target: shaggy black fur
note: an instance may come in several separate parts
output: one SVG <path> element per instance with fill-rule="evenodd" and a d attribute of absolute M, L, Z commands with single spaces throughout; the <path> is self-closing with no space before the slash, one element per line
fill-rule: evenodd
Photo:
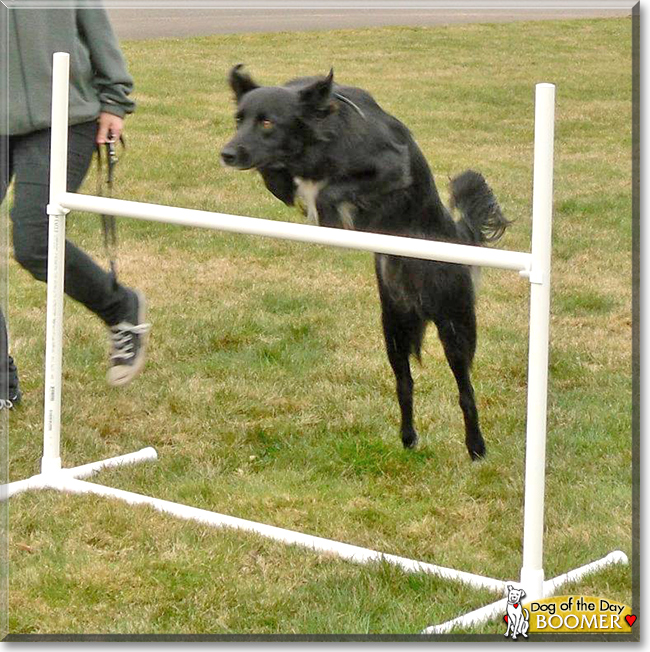
<path fill-rule="evenodd" d="M 307 215 L 321 225 L 478 245 L 499 240 L 508 224 L 483 176 L 469 170 L 451 180 L 451 208 L 457 207 L 462 217 L 456 222 L 440 200 L 429 166 L 409 131 L 399 120 L 384 112 L 367 91 L 333 83 L 333 75 L 295 79 L 280 87 L 261 87 L 237 65 L 230 71 L 229 81 L 237 102 L 237 132 L 221 153 L 223 164 L 240 169 L 257 169 L 269 190 L 289 206 L 300 200 Z M 485 452 L 470 375 L 476 344 L 475 294 L 470 269 L 462 265 L 376 254 L 375 261 L 387 354 L 396 378 L 398 400 L 401 411 L 401 436 L 404 447 L 413 448 L 419 439 L 413 425 L 413 386 L 409 357 L 419 356 L 427 322 L 434 322 L 459 390 L 459 400 L 465 422 L 465 441 L 472 460 L 485 456 Z"/>

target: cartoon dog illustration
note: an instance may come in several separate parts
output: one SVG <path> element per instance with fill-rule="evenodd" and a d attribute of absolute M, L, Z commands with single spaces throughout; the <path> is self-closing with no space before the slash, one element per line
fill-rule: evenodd
<path fill-rule="evenodd" d="M 515 641 L 519 633 L 528 639 L 527 632 L 529 628 L 529 613 L 527 609 L 522 609 L 521 600 L 526 594 L 524 590 L 516 588 L 511 585 L 507 585 L 508 594 L 507 599 L 507 630 L 504 637 L 511 635 Z"/>

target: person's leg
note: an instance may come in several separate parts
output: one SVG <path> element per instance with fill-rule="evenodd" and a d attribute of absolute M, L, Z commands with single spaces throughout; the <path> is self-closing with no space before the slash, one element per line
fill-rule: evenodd
<path fill-rule="evenodd" d="M 15 175 L 14 205 L 12 211 L 14 251 L 16 261 L 40 281 L 47 281 L 48 219 L 46 208 L 49 198 L 49 130 L 45 130 L 13 139 L 13 155 Z M 114 287 L 111 275 L 100 267 L 85 253 L 66 239 L 65 264 L 65 293 L 99 316 L 109 327 L 118 323 L 128 315 L 132 307 L 132 299 L 125 286 Z M 68 172 L 67 189 L 71 192 L 78 190 L 89 168 L 95 148 L 94 139 L 96 126 L 93 122 L 70 128 L 69 139 Z"/>
<path fill-rule="evenodd" d="M 21 402 L 21 394 L 17 370 L 13 359 L 9 354 L 7 328 L 3 312 L 0 308 L 0 409 L 7 407 L 8 409 Z"/>
<path fill-rule="evenodd" d="M 133 331 L 144 317 L 144 301 L 139 293 L 113 281 L 113 277 L 70 241 L 66 240 L 64 289 L 67 295 L 81 303 L 102 319 L 111 330 L 112 352 L 108 380 L 110 384 L 124 384 L 130 381 L 141 368 L 144 361 L 144 339 L 142 329 Z M 14 254 L 18 263 L 40 281 L 47 281 L 48 219 L 46 208 L 49 198 L 49 153 L 50 131 L 44 130 L 23 136 L 12 138 L 12 152 L 15 177 L 14 202 L 12 210 Z M 96 123 L 92 122 L 71 127 L 69 131 L 69 143 L 67 189 L 71 192 L 78 190 L 89 168 L 95 148 Z"/>
<path fill-rule="evenodd" d="M 0 135 L 0 205 L 3 202 L 12 176 L 12 169 L 10 153 L 10 140 L 8 136 Z"/>
<path fill-rule="evenodd" d="M 0 409 L 11 408 L 21 401 L 21 395 L 16 367 L 13 359 L 9 354 L 7 327 L 2 309 L 0 308 Z M 0 206 L 3 201 L 11 179 L 11 164 L 9 144 L 9 137 L 0 135 Z M 3 257 L 0 264 L 6 263 Z"/>

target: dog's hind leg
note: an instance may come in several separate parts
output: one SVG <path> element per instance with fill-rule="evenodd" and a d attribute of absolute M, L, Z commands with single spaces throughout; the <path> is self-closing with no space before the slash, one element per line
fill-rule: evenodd
<path fill-rule="evenodd" d="M 379 255 L 376 259 L 376 268 L 382 311 L 382 322 L 387 354 L 396 380 L 396 390 L 401 413 L 401 439 L 405 448 L 413 448 L 417 445 L 418 437 L 413 425 L 413 383 L 410 366 L 410 354 L 419 356 L 426 323 L 413 308 L 403 301 L 400 302 L 394 298 L 395 288 L 389 288 L 385 276 L 387 268 Z"/>
<path fill-rule="evenodd" d="M 401 413 L 401 437 L 404 448 L 413 448 L 417 445 L 418 439 L 417 433 L 413 426 L 413 382 L 411 373 L 409 356 L 413 350 L 414 338 L 420 337 L 424 329 L 424 322 L 413 313 L 408 314 L 398 312 L 389 304 L 382 302 L 382 321 L 388 358 L 395 376 L 397 395 Z"/>
<path fill-rule="evenodd" d="M 459 403 L 463 413 L 466 433 L 465 441 L 470 457 L 474 460 L 484 457 L 486 449 L 479 425 L 477 408 L 475 402 L 474 392 L 470 377 L 470 370 L 474 354 L 476 342 L 476 322 L 473 310 L 462 312 L 455 311 L 453 315 L 445 313 L 435 320 L 439 335 L 447 360 L 456 380 L 459 392 Z"/>

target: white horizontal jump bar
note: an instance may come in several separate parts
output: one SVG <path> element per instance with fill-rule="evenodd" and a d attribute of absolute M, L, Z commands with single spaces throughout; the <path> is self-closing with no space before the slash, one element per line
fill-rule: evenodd
<path fill-rule="evenodd" d="M 59 203 L 62 208 L 197 227 L 298 241 L 430 260 L 523 271 L 530 271 L 532 254 L 414 238 L 355 231 L 240 216 L 160 205 L 71 193 L 62 193 Z"/>
<path fill-rule="evenodd" d="M 243 519 L 118 489 L 71 478 L 66 474 L 50 474 L 52 488 L 79 494 L 92 494 L 120 499 L 132 505 L 148 505 L 161 512 L 217 528 L 229 528 L 247 531 L 287 544 L 299 545 L 319 552 L 335 554 L 350 561 L 363 564 L 383 561 L 399 567 L 408 572 L 424 572 L 443 578 L 462 582 L 471 586 L 501 592 L 505 591 L 505 582 L 487 577 L 367 549 L 357 546 Z"/>

